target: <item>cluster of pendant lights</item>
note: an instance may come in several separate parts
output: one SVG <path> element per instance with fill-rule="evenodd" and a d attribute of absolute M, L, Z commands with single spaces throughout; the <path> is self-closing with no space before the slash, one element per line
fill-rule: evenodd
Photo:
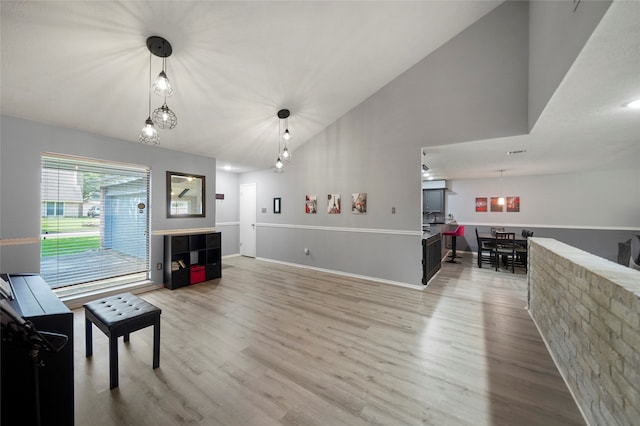
<path fill-rule="evenodd" d="M 289 162 L 291 159 L 291 153 L 289 145 L 291 140 L 291 134 L 289 130 L 288 118 L 291 112 L 287 109 L 283 109 L 277 112 L 277 116 L 279 120 L 278 143 L 278 154 L 274 170 L 277 172 L 283 172 L 284 164 Z M 284 131 L 282 130 L 284 126 Z"/>
<path fill-rule="evenodd" d="M 172 52 L 172 48 L 169 42 L 163 38 L 158 36 L 152 36 L 147 39 L 146 43 L 150 52 L 149 69 L 149 114 L 144 126 L 139 136 L 140 143 L 159 145 L 159 137 L 156 127 L 163 129 L 172 129 L 176 127 L 177 123 L 177 118 L 175 114 L 167 105 L 166 98 L 172 95 L 173 91 L 165 70 L 166 58 L 170 56 Z M 162 58 L 162 70 L 157 77 L 155 81 L 151 85 L 151 64 L 152 54 Z M 163 105 L 151 112 L 151 92 L 159 96 L 163 97 Z"/>

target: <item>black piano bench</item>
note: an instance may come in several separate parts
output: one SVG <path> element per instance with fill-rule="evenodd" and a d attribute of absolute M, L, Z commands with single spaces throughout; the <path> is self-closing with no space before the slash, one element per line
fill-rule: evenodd
<path fill-rule="evenodd" d="M 161 309 L 130 293 L 125 293 L 107 297 L 84 304 L 85 312 L 86 356 L 92 356 L 92 322 L 109 338 L 109 361 L 110 389 L 118 387 L 118 337 L 124 336 L 124 342 L 129 342 L 130 333 L 152 325 L 154 326 L 153 356 L 153 369 L 159 368 L 160 328 L 160 319 Z"/>

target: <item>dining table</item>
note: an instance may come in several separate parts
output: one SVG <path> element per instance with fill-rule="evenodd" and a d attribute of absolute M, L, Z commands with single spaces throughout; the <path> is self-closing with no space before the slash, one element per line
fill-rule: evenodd
<path fill-rule="evenodd" d="M 478 232 L 479 245 L 485 242 L 490 243 L 495 243 L 495 235 L 489 232 Z M 527 237 L 523 236 L 519 233 L 515 233 L 515 237 L 514 242 L 516 246 L 523 246 L 527 250 Z M 526 250 L 524 253 L 520 253 L 519 257 L 526 268 L 527 260 Z M 478 251 L 478 256 L 481 255 L 479 246 Z M 505 232 L 503 231 L 497 231 L 500 232 Z"/>
<path fill-rule="evenodd" d="M 481 243 L 484 242 L 494 242 L 495 238 L 496 237 L 492 234 L 488 232 L 479 232 L 478 237 Z M 521 234 L 515 233 L 515 244 L 527 246 L 527 238 L 520 235 Z"/>

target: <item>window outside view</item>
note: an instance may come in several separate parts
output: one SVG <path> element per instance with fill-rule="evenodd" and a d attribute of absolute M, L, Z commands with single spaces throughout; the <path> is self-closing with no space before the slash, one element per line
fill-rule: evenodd
<path fill-rule="evenodd" d="M 148 169 L 85 159 L 48 154 L 42 156 L 41 184 L 41 275 L 53 289 L 78 285 L 104 287 L 148 278 L 148 189 L 149 173 Z"/>

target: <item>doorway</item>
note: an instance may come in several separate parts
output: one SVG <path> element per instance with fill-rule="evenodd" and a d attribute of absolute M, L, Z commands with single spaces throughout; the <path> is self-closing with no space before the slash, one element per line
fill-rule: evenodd
<path fill-rule="evenodd" d="M 256 193 L 256 183 L 240 184 L 240 228 L 239 233 L 240 255 L 256 258 L 256 222 L 257 216 Z"/>

